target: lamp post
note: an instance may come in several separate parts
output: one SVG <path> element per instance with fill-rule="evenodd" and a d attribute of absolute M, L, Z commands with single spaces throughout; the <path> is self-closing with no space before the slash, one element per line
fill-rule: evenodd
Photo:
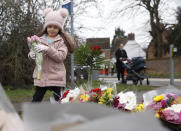
<path fill-rule="evenodd" d="M 74 56 L 75 55 L 71 54 L 71 87 L 74 88 L 75 87 L 74 80 Z M 73 16 L 73 0 L 71 0 L 71 34 L 73 38 L 74 36 L 74 28 L 73 21 L 74 23 L 73 19 L 74 21 Z"/>
<path fill-rule="evenodd" d="M 64 3 L 62 7 L 65 8 L 67 8 L 71 17 L 71 36 L 74 37 L 74 28 L 73 21 L 74 23 L 73 19 L 74 21 L 73 14 L 73 0 L 64 0 Z M 71 54 L 71 87 L 74 88 L 75 87 L 74 80 L 74 56 L 75 55 Z"/>
<path fill-rule="evenodd" d="M 173 53 L 173 47 L 174 47 L 172 43 L 170 46 L 170 85 L 174 85 L 174 66 Z"/>

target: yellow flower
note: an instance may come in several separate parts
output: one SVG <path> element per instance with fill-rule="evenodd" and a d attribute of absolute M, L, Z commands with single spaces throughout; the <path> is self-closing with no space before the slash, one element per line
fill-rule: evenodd
<path fill-rule="evenodd" d="M 155 96 L 153 100 L 157 102 L 163 100 L 164 98 L 164 96 L 162 95 L 158 95 L 160 96 Z"/>
<path fill-rule="evenodd" d="M 137 111 L 141 111 L 141 107 L 138 106 L 136 109 Z"/>
<path fill-rule="evenodd" d="M 113 89 L 111 88 L 107 88 L 107 93 L 112 93 Z"/>
<path fill-rule="evenodd" d="M 144 110 L 144 104 L 140 104 L 136 107 L 136 111 L 139 111 L 140 112 Z"/>
<path fill-rule="evenodd" d="M 143 110 L 144 108 L 144 104 L 139 104 L 139 105 Z"/>
<path fill-rule="evenodd" d="M 105 96 L 107 94 L 107 90 L 103 92 L 102 96 Z"/>
<path fill-rule="evenodd" d="M 103 104 L 103 102 L 98 102 L 98 104 Z"/>
<path fill-rule="evenodd" d="M 90 96 L 84 94 L 80 96 L 80 99 L 84 101 L 85 102 L 87 102 L 89 97 Z"/>
<path fill-rule="evenodd" d="M 87 103 L 88 99 L 86 96 L 84 100 L 85 101 L 86 101 Z"/>
<path fill-rule="evenodd" d="M 112 98 L 112 94 L 109 94 L 108 97 L 110 100 Z"/>
<path fill-rule="evenodd" d="M 105 103 L 106 102 L 104 98 L 102 96 L 99 100 L 99 102 Z"/>
<path fill-rule="evenodd" d="M 155 113 L 155 115 L 157 118 L 161 118 L 160 117 L 159 113 Z"/>

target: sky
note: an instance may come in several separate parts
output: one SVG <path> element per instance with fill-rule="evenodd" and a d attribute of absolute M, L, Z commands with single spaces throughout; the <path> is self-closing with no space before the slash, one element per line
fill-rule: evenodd
<path fill-rule="evenodd" d="M 142 47 L 147 47 L 151 38 L 148 33 L 149 29 L 150 29 L 148 21 L 149 17 L 147 16 L 149 16 L 145 10 L 141 10 L 145 13 L 138 14 L 134 16 L 130 15 L 132 14 L 127 13 L 128 15 L 121 16 L 117 17 L 113 17 L 111 14 L 113 11 L 118 10 L 128 3 L 122 3 L 121 4 L 119 0 L 111 0 L 113 1 L 107 0 L 99 0 L 99 2 L 96 7 L 90 5 L 87 9 L 86 7 L 86 13 L 84 13 L 78 16 L 75 16 L 74 25 L 75 29 L 75 33 L 79 35 L 80 37 L 85 38 L 93 38 L 110 37 L 111 41 L 109 42 L 111 42 L 114 35 L 115 29 L 119 27 L 119 28 L 124 30 L 126 34 L 131 33 L 135 33 L 135 38 L 138 43 Z M 172 23 L 176 23 L 175 14 L 174 9 L 175 11 L 178 6 L 181 6 L 181 0 L 164 0 L 168 2 L 169 3 L 162 6 L 161 7 L 161 11 L 162 17 L 164 22 Z M 75 6 L 75 8 L 75 14 L 77 11 Z M 75 2 L 77 1 L 79 0 L 75 0 Z M 83 28 L 78 28 L 81 27 Z"/>

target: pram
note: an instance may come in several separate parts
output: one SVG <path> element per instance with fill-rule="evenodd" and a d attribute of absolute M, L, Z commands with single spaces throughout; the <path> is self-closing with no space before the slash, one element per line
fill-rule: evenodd
<path fill-rule="evenodd" d="M 122 61 L 126 69 L 127 73 L 126 77 L 125 82 L 126 83 L 131 80 L 135 86 L 136 84 L 137 86 L 139 80 L 140 84 L 141 86 L 142 84 L 142 82 L 145 78 L 147 81 L 146 80 L 148 86 L 150 83 L 147 75 L 146 74 L 146 63 L 144 58 L 142 57 L 135 57 L 130 60 L 128 59 L 122 59 Z"/>

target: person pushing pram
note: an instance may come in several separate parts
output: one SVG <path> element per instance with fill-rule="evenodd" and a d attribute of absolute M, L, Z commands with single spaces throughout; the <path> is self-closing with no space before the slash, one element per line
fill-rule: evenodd
<path fill-rule="evenodd" d="M 124 78 L 124 73 L 125 67 L 123 61 L 122 62 L 123 59 L 127 60 L 128 58 L 127 53 L 123 48 L 123 44 L 121 43 L 118 50 L 116 51 L 115 55 L 116 59 L 116 63 L 117 77 L 119 83 L 126 83 L 126 80 Z M 120 81 L 120 76 L 121 74 L 122 81 Z"/>

